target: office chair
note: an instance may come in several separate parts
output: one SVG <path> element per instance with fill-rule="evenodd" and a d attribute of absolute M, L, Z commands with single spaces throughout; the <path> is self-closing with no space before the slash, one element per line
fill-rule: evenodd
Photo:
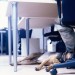
<path fill-rule="evenodd" d="M 54 31 L 54 25 L 51 26 L 51 31 L 44 34 L 44 37 L 47 37 L 48 40 L 49 38 L 51 42 L 49 43 L 52 44 L 53 42 L 57 42 L 56 45 L 56 52 L 62 53 L 63 54 L 65 52 L 66 48 L 64 43 L 58 31 Z"/>
<path fill-rule="evenodd" d="M 44 37 L 49 37 L 47 38 L 51 40 L 51 42 L 55 41 L 59 41 L 62 40 L 62 39 L 58 31 L 54 31 L 54 25 L 51 26 L 51 31 L 47 33 L 44 34 Z"/>
<path fill-rule="evenodd" d="M 75 26 L 75 10 L 74 12 L 75 4 L 75 0 L 70 1 L 72 0 L 62 0 L 62 7 L 63 11 L 62 12 L 63 16 L 62 20 L 62 24 L 67 26 L 70 27 L 74 28 Z M 65 68 L 63 67 L 72 68 L 74 67 L 75 69 L 75 58 L 72 59 L 67 61 L 66 62 L 54 65 L 53 66 L 51 70 L 50 71 L 51 75 L 57 75 L 57 70 L 55 69 L 60 68 Z M 59 0 L 57 0 L 58 10 L 59 18 L 61 18 L 61 1 Z M 60 23 L 61 25 L 61 22 Z"/>

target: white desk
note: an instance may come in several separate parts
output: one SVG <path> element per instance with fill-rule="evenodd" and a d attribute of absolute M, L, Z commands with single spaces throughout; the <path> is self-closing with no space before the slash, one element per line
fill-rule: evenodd
<path fill-rule="evenodd" d="M 50 27 L 52 25 L 56 24 L 56 23 L 55 19 L 57 18 L 44 17 L 37 17 L 33 18 L 30 18 L 29 21 L 29 27 L 30 29 L 37 28 L 43 28 Z M 26 29 L 25 20 L 27 19 L 23 17 L 18 24 L 18 29 Z M 42 42 L 43 40 L 42 44 L 43 48 L 43 52 L 45 52 L 44 45 L 44 36 L 42 36 Z M 44 34 L 44 29 L 42 29 L 42 34 Z M 27 51 L 25 52 L 29 53 L 29 52 L 26 48 Z M 30 51 L 30 48 L 29 49 Z"/>
<path fill-rule="evenodd" d="M 22 2 L 33 2 L 44 3 L 48 3 L 55 2 L 55 0 L 49 0 L 51 1 L 47 0 L 7 0 L 11 2 L 11 1 Z"/>
<path fill-rule="evenodd" d="M 37 17 L 41 17 L 45 18 L 43 17 L 56 18 L 57 16 L 57 5 L 55 1 L 48 2 L 49 1 L 47 0 L 47 2 L 43 2 L 45 1 L 43 0 L 39 0 L 39 2 L 36 2 L 33 0 L 33 2 L 30 2 L 30 0 L 25 1 L 27 0 L 9 0 L 9 2 L 7 12 L 7 16 L 8 16 L 10 21 L 9 24 L 10 24 L 9 27 L 9 34 L 10 34 L 11 25 L 10 27 L 11 23 L 11 16 L 12 14 L 12 19 L 13 33 L 14 37 L 13 35 L 13 47 L 14 51 L 13 49 L 14 53 L 13 51 L 14 55 L 14 71 L 17 71 L 17 28 L 18 22 L 17 24 L 17 19 L 18 15 L 20 17 L 26 17 L 26 22 L 25 20 L 26 26 L 26 32 L 27 46 L 27 50 L 29 50 L 29 18 L 33 17 L 33 18 Z M 11 59 L 11 53 L 9 53 L 10 55 L 10 61 Z M 11 36 L 9 35 L 9 40 Z M 12 41 L 9 41 L 9 45 L 10 43 Z M 9 50 L 11 47 L 10 45 Z"/>
<path fill-rule="evenodd" d="M 56 18 L 57 16 L 57 12 L 58 14 L 57 9 L 57 5 L 55 1 L 48 3 L 43 3 L 29 2 L 18 2 L 17 7 L 18 7 L 17 12 L 18 16 L 21 17 L 29 17 L 27 18 L 34 17 L 45 17 Z M 13 10 L 12 5 L 14 2 L 9 2 L 7 12 L 7 16 L 8 16 L 12 15 L 12 8 Z"/>
<path fill-rule="evenodd" d="M 41 17 L 37 18 L 30 18 L 29 23 L 29 27 L 30 29 L 35 28 L 42 28 L 49 27 L 54 24 L 56 24 L 56 18 L 52 18 L 46 17 L 42 18 Z M 18 25 L 18 29 L 22 29 L 20 28 L 24 29 L 25 28 L 26 30 L 25 20 L 27 19 L 23 17 L 19 22 Z"/>

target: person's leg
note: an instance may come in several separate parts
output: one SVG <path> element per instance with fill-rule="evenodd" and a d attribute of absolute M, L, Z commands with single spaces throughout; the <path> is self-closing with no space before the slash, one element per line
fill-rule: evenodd
<path fill-rule="evenodd" d="M 66 46 L 66 50 L 69 52 L 74 52 L 74 48 L 75 44 L 74 40 L 75 38 L 75 34 L 73 29 L 68 27 L 61 27 L 63 28 L 59 30 L 59 32 L 61 36 L 61 37 L 64 42 Z"/>
<path fill-rule="evenodd" d="M 60 34 L 63 41 L 64 41 L 66 48 L 67 51 L 72 52 L 74 50 L 75 42 L 75 34 L 73 28 L 60 26 L 61 25 L 58 25 L 56 26 Z"/>
<path fill-rule="evenodd" d="M 58 24 L 57 28 L 60 34 L 62 39 L 64 42 L 66 47 L 66 51 L 72 53 L 74 53 L 75 42 L 74 38 L 75 40 L 75 34 L 73 29 L 69 27 L 66 27 L 60 26 Z M 69 57 L 68 56 L 68 58 L 69 58 Z"/>

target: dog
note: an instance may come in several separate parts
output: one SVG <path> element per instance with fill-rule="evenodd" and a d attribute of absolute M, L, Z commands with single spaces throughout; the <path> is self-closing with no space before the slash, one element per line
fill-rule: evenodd
<path fill-rule="evenodd" d="M 52 70 L 53 65 L 56 64 L 61 63 L 62 58 L 61 60 L 62 56 L 60 53 L 52 53 L 48 58 L 41 62 L 41 64 L 36 67 L 35 68 L 36 71 L 38 71 L 42 69 L 44 67 L 42 66 L 48 65 L 46 67 L 46 71 L 49 72 L 50 70 L 51 68 Z"/>
<path fill-rule="evenodd" d="M 17 62 L 17 65 L 28 65 L 37 64 L 41 64 L 37 62 L 37 59 L 44 53 L 39 53 L 41 52 L 37 53 L 33 53 L 29 55 L 21 60 Z"/>
<path fill-rule="evenodd" d="M 46 66 L 46 70 L 47 72 L 51 70 L 49 69 L 52 69 L 53 65 L 59 63 L 61 63 L 62 58 L 61 60 L 62 56 L 62 54 L 60 53 L 53 52 L 51 53 L 50 53 L 49 57 L 45 59 L 39 63 L 37 60 L 37 58 L 41 56 L 43 53 L 34 53 L 26 57 L 20 61 L 17 62 L 17 65 L 26 65 L 39 64 L 39 65 L 35 67 L 36 72 L 37 71 L 39 71 L 44 67 L 42 66 Z"/>

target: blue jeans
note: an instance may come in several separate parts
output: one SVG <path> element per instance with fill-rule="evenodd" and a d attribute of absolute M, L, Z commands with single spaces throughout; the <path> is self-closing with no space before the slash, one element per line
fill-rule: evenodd
<path fill-rule="evenodd" d="M 63 41 L 64 41 L 66 47 L 66 51 L 70 52 L 74 52 L 75 42 L 75 34 L 73 28 L 67 27 L 63 26 L 65 27 L 59 25 L 55 26 L 57 27 L 57 29 L 59 32 Z"/>

